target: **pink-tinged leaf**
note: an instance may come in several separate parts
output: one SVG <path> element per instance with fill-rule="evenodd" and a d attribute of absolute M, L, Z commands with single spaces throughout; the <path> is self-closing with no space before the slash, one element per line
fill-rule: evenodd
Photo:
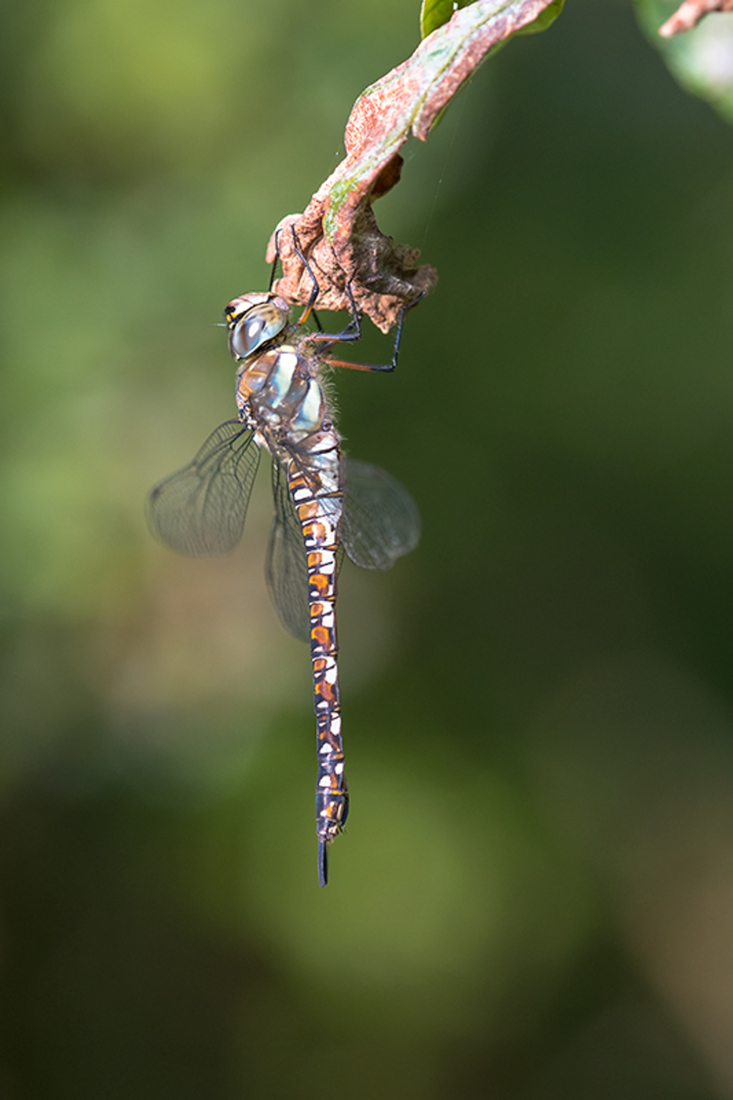
<path fill-rule="evenodd" d="M 306 255 L 320 285 L 316 307 L 332 311 L 348 308 L 347 283 L 359 310 L 385 332 L 395 323 L 401 310 L 435 285 L 438 273 L 431 266 L 418 264 L 419 250 L 396 245 L 378 229 L 371 203 L 398 182 L 402 163 L 399 149 L 410 134 L 425 141 L 434 123 L 458 90 L 493 48 L 537 19 L 548 9 L 558 10 L 560 0 L 474 0 L 424 39 L 410 58 L 371 86 L 356 101 L 345 131 L 346 157 L 314 195 L 303 215 L 290 215 L 281 222 L 267 247 L 270 263 L 279 251 L 284 273 L 273 288 L 289 301 L 306 304 L 314 286 L 297 252 Z"/>

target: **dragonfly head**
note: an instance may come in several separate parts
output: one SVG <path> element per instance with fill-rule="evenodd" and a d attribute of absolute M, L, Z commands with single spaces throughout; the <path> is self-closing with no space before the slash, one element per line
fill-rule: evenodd
<path fill-rule="evenodd" d="M 229 332 L 229 346 L 232 356 L 239 361 L 252 355 L 280 334 L 288 326 L 290 310 L 284 299 L 270 292 L 245 294 L 231 301 L 223 312 Z"/>

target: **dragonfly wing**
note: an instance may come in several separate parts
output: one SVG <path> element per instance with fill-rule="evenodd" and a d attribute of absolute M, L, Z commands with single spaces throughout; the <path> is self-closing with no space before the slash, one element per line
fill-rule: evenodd
<path fill-rule="evenodd" d="M 147 506 L 147 520 L 152 533 L 171 548 L 186 555 L 217 554 L 230 552 L 240 540 L 260 454 L 252 433 L 237 420 L 231 420 L 223 423 L 210 435 L 190 464 L 158 483 L 150 493 Z"/>
<path fill-rule="evenodd" d="M 268 548 L 266 566 L 266 578 L 272 601 L 285 628 L 298 639 L 308 642 L 310 635 L 310 622 L 308 592 L 307 556 L 301 526 L 288 488 L 286 471 L 277 461 L 273 461 L 272 482 L 275 507 L 275 517 Z"/>
<path fill-rule="evenodd" d="M 349 459 L 346 464 L 346 488 L 340 533 L 343 545 L 349 558 L 361 568 L 385 570 L 391 567 L 398 557 L 408 553 L 418 545 L 421 526 L 419 511 L 412 497 L 400 482 L 382 469 L 374 465 Z"/>

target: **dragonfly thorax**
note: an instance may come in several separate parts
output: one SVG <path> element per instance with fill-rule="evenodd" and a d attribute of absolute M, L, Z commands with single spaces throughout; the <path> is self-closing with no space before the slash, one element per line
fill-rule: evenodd
<path fill-rule="evenodd" d="M 283 333 L 288 327 L 290 312 L 288 304 L 280 297 L 270 292 L 245 294 L 231 301 L 223 312 L 229 332 L 229 346 L 232 356 L 239 361 L 253 355 Z"/>
<path fill-rule="evenodd" d="M 298 443 L 320 429 L 326 416 L 326 399 L 318 379 L 312 375 L 312 363 L 288 344 L 279 348 L 264 352 L 242 363 L 237 378 L 237 403 L 242 414 L 253 415 L 255 421 L 269 428 L 286 430 L 294 443 Z"/>

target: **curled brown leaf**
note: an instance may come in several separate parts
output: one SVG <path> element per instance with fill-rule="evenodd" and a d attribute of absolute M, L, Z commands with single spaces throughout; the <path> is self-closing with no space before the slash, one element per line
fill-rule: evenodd
<path fill-rule="evenodd" d="M 434 267 L 419 264 L 419 249 L 397 244 L 379 230 L 371 204 L 398 182 L 403 161 L 398 151 L 410 133 L 423 141 L 448 103 L 493 47 L 535 20 L 554 0 L 477 0 L 454 13 L 451 19 L 424 38 L 411 57 L 366 90 L 355 103 L 345 130 L 346 157 L 313 196 L 304 213 L 283 218 L 270 240 L 266 257 L 270 263 L 279 255 L 284 273 L 273 286 L 277 293 L 294 303 L 307 304 L 314 286 L 301 257 L 306 257 L 319 286 L 316 307 L 327 310 L 348 309 L 347 284 L 357 307 L 385 332 L 396 322 L 402 309 L 435 286 L 438 275 Z"/>

